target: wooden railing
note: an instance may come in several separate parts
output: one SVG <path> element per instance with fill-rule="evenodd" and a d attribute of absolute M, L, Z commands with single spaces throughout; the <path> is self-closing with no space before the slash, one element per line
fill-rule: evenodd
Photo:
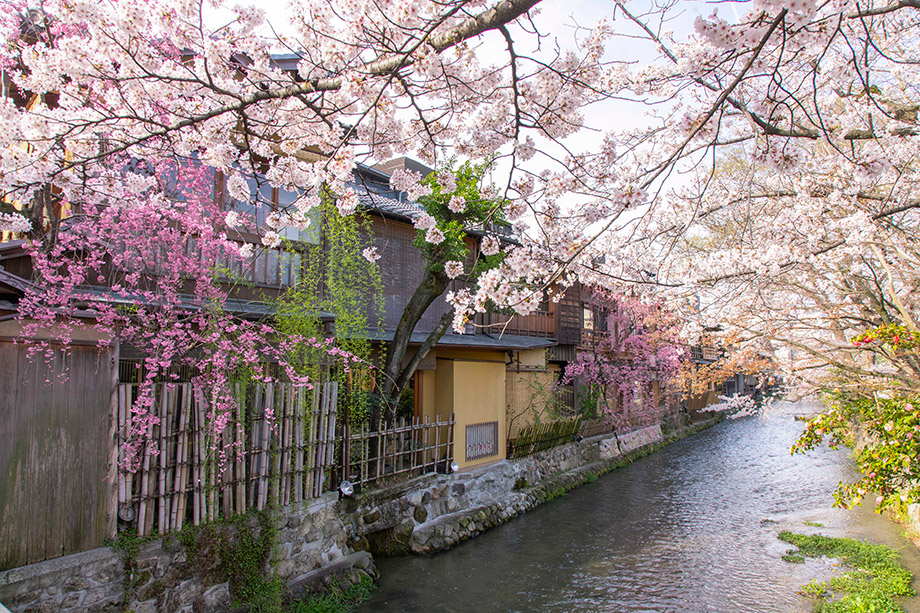
<path fill-rule="evenodd" d="M 508 315 L 490 312 L 477 314 L 475 324 L 482 327 L 484 331 L 493 334 L 500 334 L 505 333 L 523 336 L 544 337 L 553 337 L 556 332 L 555 318 L 553 313 L 549 311 L 538 311 L 530 315 L 525 316 L 515 315 Z"/>
<path fill-rule="evenodd" d="M 426 418 L 399 419 L 382 425 L 378 430 L 359 429 L 353 431 L 347 426 L 343 440 L 346 444 L 343 453 L 342 476 L 355 484 L 366 486 L 376 482 L 401 480 L 429 472 L 448 472 L 450 464 L 454 458 L 453 451 L 455 419 L 452 413 L 447 419 L 436 417 L 434 421 Z"/>

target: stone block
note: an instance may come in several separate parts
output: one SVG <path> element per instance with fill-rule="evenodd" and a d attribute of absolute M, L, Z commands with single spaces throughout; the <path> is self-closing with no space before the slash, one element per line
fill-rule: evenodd
<path fill-rule="evenodd" d="M 135 603 L 130 609 L 135 613 L 158 613 L 157 602 L 156 600 L 146 600 L 148 601 L 139 602 Z"/>
<path fill-rule="evenodd" d="M 204 591 L 201 595 L 196 598 L 193 605 L 194 610 L 201 611 L 224 611 L 230 609 L 231 599 L 228 583 L 222 583 L 213 586 Z"/>
<path fill-rule="evenodd" d="M 64 597 L 60 605 L 62 610 L 67 609 L 71 609 L 79 607 L 81 604 L 85 595 L 84 592 L 73 592 Z"/>

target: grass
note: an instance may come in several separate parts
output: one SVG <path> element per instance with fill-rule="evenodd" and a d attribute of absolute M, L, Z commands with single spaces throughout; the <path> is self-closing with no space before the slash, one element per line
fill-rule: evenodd
<path fill-rule="evenodd" d="M 343 587 L 335 582 L 325 594 L 312 597 L 292 603 L 289 609 L 289 613 L 344 613 L 354 609 L 368 599 L 376 587 L 370 577 L 364 576 L 361 582 L 356 584 L 351 584 Z"/>
<path fill-rule="evenodd" d="M 817 522 L 807 521 L 803 521 L 803 524 L 807 526 L 816 527 L 823 527 L 824 525 L 823 523 Z"/>
<path fill-rule="evenodd" d="M 835 538 L 818 535 L 805 535 L 784 531 L 779 534 L 780 539 L 797 547 L 783 556 L 784 561 L 803 562 L 805 557 L 814 558 L 824 556 L 837 559 L 852 570 L 827 582 L 814 581 L 802 587 L 800 594 L 818 599 L 814 610 L 823 613 L 880 613 L 899 612 L 904 610 L 894 601 L 895 597 L 912 595 L 910 572 L 902 566 L 900 554 L 890 547 L 868 543 L 846 538 Z"/>

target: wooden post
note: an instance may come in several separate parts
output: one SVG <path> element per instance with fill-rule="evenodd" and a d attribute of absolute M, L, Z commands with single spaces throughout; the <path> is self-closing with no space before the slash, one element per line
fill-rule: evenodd
<path fill-rule="evenodd" d="M 110 383 L 109 439 L 109 456 L 107 482 L 106 527 L 105 531 L 108 538 L 115 538 L 117 534 L 117 521 L 119 508 L 126 502 L 124 496 L 124 476 L 120 462 L 121 458 L 120 453 L 124 424 L 124 409 L 121 399 L 123 395 L 119 381 L 119 371 L 120 349 L 117 341 L 111 348 L 109 355 L 111 360 Z"/>

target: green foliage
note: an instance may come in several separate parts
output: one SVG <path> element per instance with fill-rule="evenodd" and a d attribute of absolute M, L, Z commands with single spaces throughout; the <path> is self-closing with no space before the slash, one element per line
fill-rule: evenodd
<path fill-rule="evenodd" d="M 369 219 L 359 214 L 345 217 L 339 214 L 333 196 L 326 191 L 321 199 L 319 224 L 322 228 L 322 239 L 319 246 L 310 247 L 302 253 L 303 272 L 297 283 L 286 291 L 275 303 L 278 330 L 284 335 L 298 335 L 304 338 L 321 338 L 323 334 L 322 312 L 334 314 L 336 345 L 369 363 L 371 355 L 370 330 L 379 327 L 383 309 L 382 284 L 378 266 L 363 257 L 362 251 L 371 245 L 372 232 Z M 349 406 L 351 420 L 355 424 L 365 423 L 371 410 L 368 392 L 372 387 L 370 369 L 353 369 L 349 371 L 339 370 L 335 373 L 343 399 L 339 406 Z M 316 375 L 318 366 L 325 358 L 321 351 L 310 347 L 304 347 L 288 358 L 302 374 Z"/>
<path fill-rule="evenodd" d="M 363 575 L 360 583 L 347 585 L 343 587 L 337 583 L 333 583 L 329 590 L 324 594 L 293 603 L 289 609 L 290 613 L 343 613 L 354 609 L 368 599 L 376 587 L 368 575 Z"/>
<path fill-rule="evenodd" d="M 824 525 L 823 523 L 817 522 L 807 521 L 803 521 L 803 525 L 814 527 L 823 527 Z"/>
<path fill-rule="evenodd" d="M 798 562 L 800 557 L 822 557 L 837 558 L 853 570 L 841 576 L 832 578 L 828 583 L 814 581 L 801 588 L 801 594 L 822 599 L 829 596 L 828 592 L 843 593 L 839 599 L 816 603 L 815 610 L 829 613 L 886 612 L 897 612 L 903 610 L 894 602 L 893 597 L 912 595 L 911 582 L 911 573 L 900 564 L 901 557 L 898 552 L 886 546 L 867 543 L 845 538 L 835 538 L 818 535 L 804 535 L 784 531 L 779 534 L 780 539 L 799 548 L 784 555 L 783 560 Z"/>
<path fill-rule="evenodd" d="M 916 350 L 920 345 L 920 338 L 905 326 L 901 324 L 893 324 L 883 325 L 867 331 L 853 339 L 853 344 L 858 346 L 862 345 L 873 344 L 882 346 L 891 351 L 898 350 Z"/>
<path fill-rule="evenodd" d="M 159 537 L 156 533 L 140 537 L 137 535 L 136 528 L 130 531 L 119 532 L 117 536 L 110 544 L 113 548 L 124 553 L 132 564 L 136 558 L 141 545 L 153 541 Z"/>
<path fill-rule="evenodd" d="M 582 417 L 587 420 L 595 419 L 601 416 L 598 411 L 603 393 L 602 386 L 596 383 L 588 382 L 579 390 L 578 404 L 579 402 L 579 411 Z"/>
<path fill-rule="evenodd" d="M 235 534 L 225 535 L 220 542 L 220 556 L 230 584 L 231 592 L 235 601 L 240 604 L 249 606 L 251 612 L 273 612 L 281 610 L 282 580 L 273 573 L 268 566 L 277 537 L 269 512 L 257 513 L 258 531 L 252 530 L 248 524 L 246 516 L 236 516 L 231 521 L 236 529 Z"/>
<path fill-rule="evenodd" d="M 437 228 L 443 232 L 445 239 L 437 245 L 425 241 L 425 231 L 417 231 L 414 243 L 428 262 L 428 266 L 434 271 L 442 271 L 447 260 L 465 262 L 469 256 L 469 249 L 466 242 L 467 228 L 475 227 L 486 228 L 508 224 L 504 211 L 507 202 L 502 199 L 496 199 L 482 193 L 482 180 L 492 162 L 474 164 L 468 161 L 455 168 L 452 159 L 448 164 L 423 179 L 420 183 L 432 189 L 431 194 L 419 198 L 418 203 L 437 221 Z M 501 252 L 491 256 L 482 256 L 471 271 L 467 271 L 473 279 L 486 270 L 499 264 L 504 256 Z M 453 173 L 457 189 L 450 193 L 444 193 L 436 177 L 444 173 Z M 467 202 L 463 212 L 459 213 L 450 210 L 449 203 L 452 197 L 461 197 Z"/>
<path fill-rule="evenodd" d="M 865 445 L 856 453 L 856 462 L 863 475 L 856 483 L 840 484 L 834 494 L 836 505 L 848 508 L 860 503 L 870 490 L 880 493 L 875 503 L 878 511 L 886 510 L 899 511 L 903 505 L 920 501 L 920 416 L 920 397 L 868 398 L 838 394 L 828 396 L 829 409 L 808 421 L 805 430 L 792 448 L 793 453 L 810 450 L 826 439 L 833 446 L 854 443 L 855 430 L 858 426 L 865 430 Z"/>
<path fill-rule="evenodd" d="M 826 588 L 826 584 L 817 580 L 813 580 L 800 588 L 799 593 L 806 597 L 817 598 L 826 598 L 830 595 Z M 800 556 L 796 556 L 798 560 L 786 560 L 787 556 L 782 556 L 785 561 L 804 562 L 804 558 Z"/>

